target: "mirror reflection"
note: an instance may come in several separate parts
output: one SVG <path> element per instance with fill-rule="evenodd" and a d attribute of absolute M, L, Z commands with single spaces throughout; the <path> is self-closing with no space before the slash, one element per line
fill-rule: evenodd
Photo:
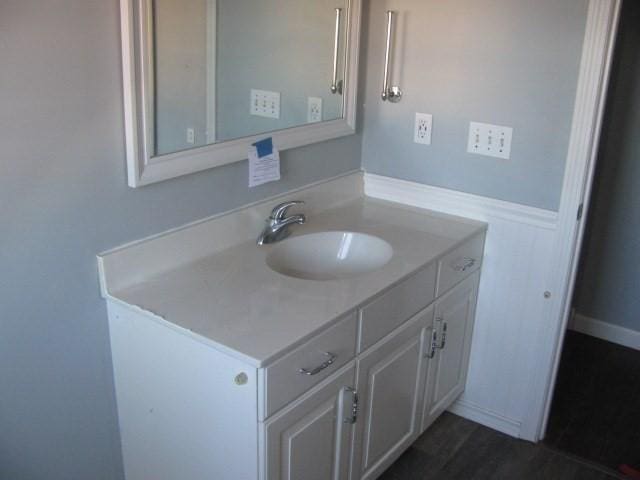
<path fill-rule="evenodd" d="M 347 0 L 153 0 L 153 85 L 154 137 L 155 155 L 161 155 L 206 145 L 316 122 L 340 119 L 343 115 L 343 88 L 347 15 Z"/>

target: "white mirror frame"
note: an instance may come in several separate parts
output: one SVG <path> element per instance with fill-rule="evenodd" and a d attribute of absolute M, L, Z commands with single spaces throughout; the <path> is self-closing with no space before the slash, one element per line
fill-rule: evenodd
<path fill-rule="evenodd" d="M 357 104 L 358 66 L 361 14 L 361 0 L 347 0 L 347 29 L 344 66 L 343 118 L 279 130 L 159 156 L 152 155 L 154 145 L 153 92 L 153 70 L 151 9 L 151 0 L 120 0 L 122 46 L 125 129 L 128 185 L 135 188 L 215 167 L 247 159 L 249 146 L 259 140 L 271 136 L 277 149 L 284 150 L 349 135 L 355 134 Z"/>

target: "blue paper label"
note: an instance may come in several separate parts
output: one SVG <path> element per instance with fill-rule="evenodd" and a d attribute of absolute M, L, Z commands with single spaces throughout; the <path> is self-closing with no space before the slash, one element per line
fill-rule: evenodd
<path fill-rule="evenodd" d="M 272 138 L 270 137 L 263 140 L 257 142 L 252 145 L 256 147 L 258 157 L 261 158 L 273 154 L 273 145 Z"/>

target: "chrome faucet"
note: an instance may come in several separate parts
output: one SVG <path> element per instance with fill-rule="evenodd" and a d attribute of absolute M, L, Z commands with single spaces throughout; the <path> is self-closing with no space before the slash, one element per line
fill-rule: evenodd
<path fill-rule="evenodd" d="M 286 217 L 285 215 L 290 207 L 298 205 L 303 205 L 304 201 L 290 201 L 278 205 L 274 207 L 268 219 L 266 220 L 267 224 L 257 239 L 257 244 L 262 245 L 274 243 L 286 238 L 291 234 L 289 227 L 294 224 L 304 224 L 306 220 L 305 214 L 297 214 Z"/>

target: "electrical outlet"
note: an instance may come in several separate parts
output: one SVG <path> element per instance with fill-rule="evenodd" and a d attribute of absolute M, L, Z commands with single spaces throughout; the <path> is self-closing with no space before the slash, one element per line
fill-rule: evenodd
<path fill-rule="evenodd" d="M 420 144 L 427 145 L 431 145 L 432 127 L 432 114 L 416 113 L 415 115 L 414 138 L 414 142 Z"/>
<path fill-rule="evenodd" d="M 308 100 L 307 123 L 316 123 L 322 121 L 322 98 L 316 97 L 309 97 Z"/>
<path fill-rule="evenodd" d="M 470 122 L 469 135 L 467 150 L 470 153 L 474 153 L 482 155 L 506 159 L 510 158 L 513 129 L 508 127 L 474 122 Z"/>
<path fill-rule="evenodd" d="M 192 145 L 195 144 L 195 130 L 192 128 L 187 128 L 186 135 L 186 141 L 187 143 Z"/>
<path fill-rule="evenodd" d="M 280 118 L 280 93 L 276 92 L 252 89 L 250 93 L 250 114 L 256 116 L 278 119 Z"/>

